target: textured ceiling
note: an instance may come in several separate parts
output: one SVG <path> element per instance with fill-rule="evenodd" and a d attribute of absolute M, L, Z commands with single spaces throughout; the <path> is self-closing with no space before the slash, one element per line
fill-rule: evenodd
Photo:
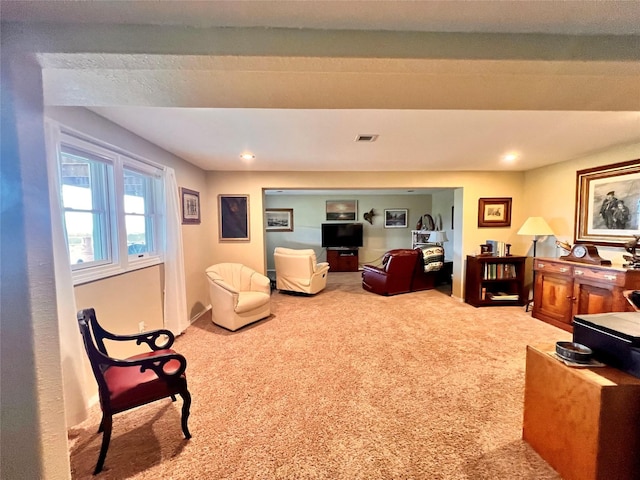
<path fill-rule="evenodd" d="M 69 2 L 2 2 L 1 20 L 32 23 L 20 31 L 25 40 L 47 38 L 38 57 L 44 72 L 45 103 L 52 106 L 85 107 L 207 170 L 525 170 L 640 141 L 640 2 L 492 2 L 344 2 L 296 1 L 197 2 L 93 1 Z M 354 141 L 357 134 L 380 134 L 376 143 L 363 144 Z M 517 162 L 508 165 L 501 162 L 502 155 L 512 152 L 521 154 Z M 256 154 L 254 161 L 241 161 L 238 155 L 246 150 Z"/>
<path fill-rule="evenodd" d="M 57 23 L 182 25 L 204 27 L 256 27 L 403 31 L 536 33 L 591 35 L 596 34 L 640 34 L 640 6 L 638 1 L 563 0 L 541 1 L 498 1 L 494 0 L 456 1 L 389 1 L 317 0 L 167 1 L 120 0 L 116 1 L 26 1 L 13 0 L 1 2 L 3 20 Z"/>

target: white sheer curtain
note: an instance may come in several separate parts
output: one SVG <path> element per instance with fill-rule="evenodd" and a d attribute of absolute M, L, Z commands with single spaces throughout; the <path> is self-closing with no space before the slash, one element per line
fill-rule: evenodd
<path fill-rule="evenodd" d="M 88 414 L 87 376 L 90 369 L 76 319 L 76 303 L 71 268 L 62 219 L 62 208 L 58 168 L 56 154 L 57 149 L 56 142 L 52 137 L 53 133 L 48 129 L 48 171 L 54 264 L 58 321 L 63 382 L 63 389 L 66 419 L 68 426 L 72 426 L 86 419 Z"/>
<path fill-rule="evenodd" d="M 187 309 L 185 274 L 181 222 L 179 193 L 174 169 L 166 167 L 165 172 L 166 224 L 165 233 L 165 258 L 164 262 L 165 280 L 164 311 L 164 326 L 177 336 L 181 333 L 190 325 Z"/>

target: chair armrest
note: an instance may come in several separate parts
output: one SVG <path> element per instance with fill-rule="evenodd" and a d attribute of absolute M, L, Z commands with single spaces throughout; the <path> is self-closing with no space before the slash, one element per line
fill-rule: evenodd
<path fill-rule="evenodd" d="M 258 272 L 254 272 L 250 278 L 250 282 L 252 291 L 261 291 L 264 293 L 270 294 L 271 290 L 271 283 L 270 279 L 266 276 Z"/>
<path fill-rule="evenodd" d="M 371 265 L 364 265 L 363 268 L 363 274 L 366 272 L 385 275 L 388 273 L 382 268 Z"/>
<path fill-rule="evenodd" d="M 186 370 L 187 364 L 186 358 L 182 355 L 177 353 L 163 353 L 139 359 L 116 359 L 106 356 L 99 352 L 100 358 L 99 362 L 103 365 L 121 367 L 140 367 L 140 373 L 149 369 L 153 370 L 158 377 L 168 382 L 176 379 L 182 376 Z M 176 360 L 179 364 L 177 368 L 168 370 L 165 368 L 168 363 Z"/>
<path fill-rule="evenodd" d="M 164 329 L 153 330 L 136 334 L 121 335 L 112 333 L 102 329 L 100 336 L 107 339 L 117 341 L 135 341 L 137 346 L 146 343 L 151 350 L 155 351 L 170 348 L 173 344 L 175 340 L 175 336 L 171 331 Z M 160 344 L 157 343 L 161 336 L 165 338 L 164 343 Z"/>
<path fill-rule="evenodd" d="M 327 262 L 320 262 L 316 264 L 315 268 L 315 272 L 319 272 L 325 270 L 329 270 L 329 263 Z"/>
<path fill-rule="evenodd" d="M 233 294 L 239 294 L 239 290 L 234 287 L 230 284 L 226 282 L 223 280 L 214 280 L 213 282 L 218 286 L 227 291 Z"/>

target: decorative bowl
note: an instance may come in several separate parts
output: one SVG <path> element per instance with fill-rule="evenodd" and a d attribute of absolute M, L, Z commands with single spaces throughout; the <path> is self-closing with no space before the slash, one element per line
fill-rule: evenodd
<path fill-rule="evenodd" d="M 556 354 L 563 359 L 578 363 L 589 363 L 591 359 L 592 350 L 588 347 L 579 343 L 562 341 L 556 342 Z"/>

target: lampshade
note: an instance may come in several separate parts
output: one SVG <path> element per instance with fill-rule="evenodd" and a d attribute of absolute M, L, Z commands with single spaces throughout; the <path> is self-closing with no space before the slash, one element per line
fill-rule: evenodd
<path fill-rule="evenodd" d="M 429 242 L 438 243 L 443 243 L 447 241 L 448 241 L 448 239 L 445 231 L 435 231 L 430 234 L 429 238 Z"/>
<path fill-rule="evenodd" d="M 555 235 L 552 229 L 542 217 L 529 217 L 518 231 L 517 234 L 520 235 L 528 235 L 536 237 L 540 236 Z"/>

